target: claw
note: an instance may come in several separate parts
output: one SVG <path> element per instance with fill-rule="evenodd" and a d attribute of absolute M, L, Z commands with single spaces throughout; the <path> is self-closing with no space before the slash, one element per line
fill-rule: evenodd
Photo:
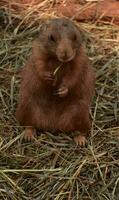
<path fill-rule="evenodd" d="M 48 72 L 46 72 L 44 76 L 44 79 L 48 81 L 54 81 L 54 78 L 52 73 Z"/>
<path fill-rule="evenodd" d="M 36 137 L 36 129 L 32 128 L 26 128 L 25 131 L 24 139 L 27 141 L 31 141 L 35 139 L 34 138 Z"/>
<path fill-rule="evenodd" d="M 74 137 L 74 142 L 75 140 L 76 145 L 78 145 L 82 147 L 84 147 L 86 144 L 86 137 L 82 135 L 77 135 L 79 136 Z"/>
<path fill-rule="evenodd" d="M 65 86 L 63 86 L 59 88 L 55 94 L 61 96 L 59 97 L 63 97 L 66 96 L 68 92 L 68 88 Z"/>

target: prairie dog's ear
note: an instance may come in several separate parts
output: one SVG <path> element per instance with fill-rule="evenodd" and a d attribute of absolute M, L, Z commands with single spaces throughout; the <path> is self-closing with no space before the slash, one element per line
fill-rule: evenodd
<path fill-rule="evenodd" d="M 87 43 L 87 41 L 91 40 L 90 35 L 90 33 L 89 33 L 84 29 L 81 27 L 79 27 L 79 24 L 75 23 L 76 27 L 78 30 L 79 31 L 82 42 Z"/>
<path fill-rule="evenodd" d="M 40 34 L 46 31 L 49 23 L 47 22 L 49 21 L 44 21 L 44 23 L 43 21 L 41 25 L 40 23 L 39 30 L 39 34 Z"/>
<path fill-rule="evenodd" d="M 39 27 L 39 33 L 45 33 L 49 27 L 50 27 L 52 22 L 52 18 L 47 19 L 43 20 Z"/>

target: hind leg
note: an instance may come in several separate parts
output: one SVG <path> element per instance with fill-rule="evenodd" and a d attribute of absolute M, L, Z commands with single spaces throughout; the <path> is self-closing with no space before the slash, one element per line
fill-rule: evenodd
<path fill-rule="evenodd" d="M 16 117 L 20 124 L 21 125 L 25 127 L 25 132 L 24 136 L 25 140 L 29 141 L 33 140 L 36 136 L 36 130 L 38 127 L 39 129 L 42 121 L 42 118 L 40 110 L 38 106 L 34 103 L 35 104 L 29 103 L 24 105 L 23 104 L 19 104 L 19 105 L 16 112 Z"/>
<path fill-rule="evenodd" d="M 26 129 L 25 127 L 25 132 L 24 139 L 28 141 L 32 141 L 36 136 L 36 129 L 32 127 L 27 127 Z"/>
<path fill-rule="evenodd" d="M 74 142 L 77 143 L 75 144 L 80 146 L 83 147 L 86 145 L 86 136 L 85 136 L 81 134 L 78 135 L 74 137 Z"/>
<path fill-rule="evenodd" d="M 82 101 L 80 104 L 68 106 L 67 111 L 63 114 L 59 120 L 59 129 L 60 129 L 67 132 L 73 132 L 71 131 L 77 132 L 77 136 L 73 138 L 76 144 L 81 146 L 85 146 L 87 136 L 89 132 L 90 126 L 90 121 L 89 108 L 86 103 Z"/>
<path fill-rule="evenodd" d="M 90 123 L 89 107 L 83 102 L 79 105 L 81 106 L 77 106 L 77 112 L 74 118 L 73 119 L 73 123 L 74 129 L 78 132 L 80 133 L 78 135 L 74 137 L 74 140 L 76 144 L 81 146 L 85 146 L 86 142 L 86 139 L 89 133 L 91 122 Z"/>

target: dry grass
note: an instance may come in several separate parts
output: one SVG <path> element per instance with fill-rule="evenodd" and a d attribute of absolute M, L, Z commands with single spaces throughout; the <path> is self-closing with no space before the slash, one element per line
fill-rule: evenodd
<path fill-rule="evenodd" d="M 28 14 L 24 15 L 26 11 L 21 4 L 17 4 L 17 8 L 13 5 L 9 11 L 7 11 L 7 1 L 0 1 L 3 3 L 0 12 L 1 21 L 0 22 L 1 27 L 0 32 L 1 41 L 0 62 L 0 199 L 7 200 L 67 200 L 119 200 L 119 27 L 114 25 L 83 23 L 81 25 L 86 31 L 86 40 L 87 52 L 95 67 L 97 76 L 96 91 L 91 110 L 92 122 L 93 120 L 91 135 L 86 148 L 82 148 L 78 147 L 74 144 L 71 136 L 64 133 L 55 135 L 51 133 L 41 133 L 33 143 L 28 143 L 23 140 L 23 130 L 16 121 L 14 114 L 18 95 L 19 79 L 19 71 L 23 65 L 30 51 L 31 42 L 39 30 L 37 25 L 43 17 L 37 14 L 37 7 L 29 8 Z M 30 19 L 37 16 L 38 23 L 32 23 Z M 39 8 L 47 5 L 48 1 L 44 1 L 43 5 L 39 3 Z M 48 9 L 48 18 L 50 13 Z M 18 15 L 17 9 L 20 10 Z M 90 35 L 90 41 L 88 37 Z"/>

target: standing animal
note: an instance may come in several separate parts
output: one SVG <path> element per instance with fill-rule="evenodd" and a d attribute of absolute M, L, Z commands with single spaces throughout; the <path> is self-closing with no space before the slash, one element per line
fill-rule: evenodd
<path fill-rule="evenodd" d="M 32 48 L 32 52 L 22 72 L 22 78 L 20 90 L 20 95 L 17 109 L 16 116 L 18 120 L 22 126 L 26 126 L 25 131 L 25 135 L 28 139 L 32 139 L 36 133 L 36 129 L 41 129 L 44 131 L 48 131 L 55 132 L 59 131 L 68 132 L 73 132 L 77 131 L 78 135 L 74 137 L 75 142 L 81 146 L 85 145 L 86 139 L 91 126 L 89 111 L 94 90 L 95 78 L 93 70 L 88 58 L 84 50 L 82 43 L 83 43 L 80 30 L 71 20 L 64 18 L 57 18 L 55 19 L 51 19 L 42 25 L 40 32 L 38 37 L 34 40 Z"/>

